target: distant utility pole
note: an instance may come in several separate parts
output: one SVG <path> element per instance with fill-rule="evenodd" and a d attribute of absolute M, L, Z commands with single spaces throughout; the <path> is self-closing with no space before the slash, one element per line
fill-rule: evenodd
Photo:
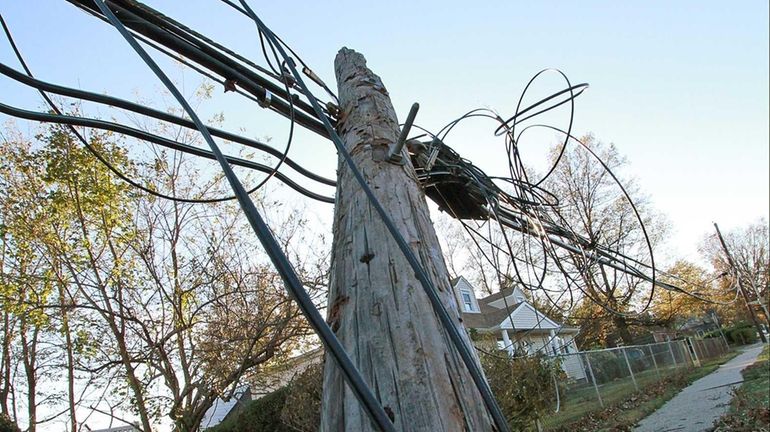
<path fill-rule="evenodd" d="M 407 261 L 348 168 L 340 157 L 334 215 L 332 264 L 328 306 L 328 322 L 399 431 L 493 431 L 492 423 L 478 390 L 432 307 L 428 298 Z M 399 124 L 387 91 L 378 76 L 368 70 L 363 55 L 344 47 L 336 57 L 335 68 L 340 100 L 339 134 L 370 187 L 430 276 L 445 306 L 466 338 L 442 253 L 429 214 L 425 198 L 405 149 L 401 153 L 400 163 L 393 163 L 388 154 L 399 134 Z M 346 385 L 334 359 L 326 356 L 320 431 L 326 432 L 375 430 L 353 393 Z"/>
<path fill-rule="evenodd" d="M 728 260 L 728 263 L 736 276 L 738 288 L 743 297 L 751 319 L 758 332 L 762 342 L 767 343 L 767 339 L 764 334 L 763 330 L 757 319 L 748 296 L 745 291 L 741 282 L 739 270 L 734 261 L 725 241 L 722 236 L 717 224 L 715 222 L 714 225 L 720 242 Z"/>

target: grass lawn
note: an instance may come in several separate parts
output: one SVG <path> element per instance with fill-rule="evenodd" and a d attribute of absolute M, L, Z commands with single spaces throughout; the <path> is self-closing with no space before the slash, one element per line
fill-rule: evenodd
<path fill-rule="evenodd" d="M 735 393 L 729 412 L 716 422 L 714 432 L 728 431 L 747 432 L 751 431 L 762 432 L 770 431 L 770 357 L 769 348 L 767 344 L 755 363 L 742 372 L 744 381 Z"/>
<path fill-rule="evenodd" d="M 630 378 L 604 384 L 599 389 L 605 408 L 599 405 L 593 386 L 585 386 L 581 388 L 570 390 L 564 395 L 560 412 L 549 416 L 543 422 L 544 430 L 557 431 L 569 431 L 630 430 L 631 426 L 660 407 L 679 392 L 684 387 L 717 369 L 720 365 L 736 356 L 738 352 L 731 352 L 720 358 L 703 363 L 700 368 L 660 368 L 659 375 L 654 369 L 635 374 L 640 391 L 636 390 Z"/>

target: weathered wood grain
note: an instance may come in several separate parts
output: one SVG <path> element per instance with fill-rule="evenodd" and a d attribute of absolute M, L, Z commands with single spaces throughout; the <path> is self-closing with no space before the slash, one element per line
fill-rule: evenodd
<path fill-rule="evenodd" d="M 340 158 L 334 222 L 334 237 L 328 315 L 329 322 L 346 349 L 400 431 L 490 431 L 494 429 L 477 389 L 432 308 L 427 297 L 406 260 L 348 169 Z M 426 201 L 408 157 L 404 157 L 405 166 L 385 162 L 389 145 L 397 139 L 399 130 L 397 118 L 387 92 L 380 79 L 367 68 L 364 56 L 343 47 L 335 61 L 342 117 L 339 123 L 339 133 L 366 180 L 430 275 L 451 315 L 457 317 L 457 325 L 464 334 L 442 254 L 428 211 Z M 325 432 L 374 430 L 332 358 L 327 357 L 325 365 L 322 421 L 319 429 Z"/>

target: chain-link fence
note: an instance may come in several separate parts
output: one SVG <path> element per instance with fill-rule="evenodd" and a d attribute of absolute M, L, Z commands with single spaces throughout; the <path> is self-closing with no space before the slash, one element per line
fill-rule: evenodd
<path fill-rule="evenodd" d="M 700 366 L 702 362 L 719 357 L 728 352 L 729 348 L 722 338 L 711 338 L 707 339 L 690 339 L 580 352 L 555 356 L 560 362 L 567 381 L 561 386 L 556 414 L 543 418 L 543 425 L 564 424 L 576 420 L 590 411 L 602 408 L 622 399 L 683 369 Z"/>

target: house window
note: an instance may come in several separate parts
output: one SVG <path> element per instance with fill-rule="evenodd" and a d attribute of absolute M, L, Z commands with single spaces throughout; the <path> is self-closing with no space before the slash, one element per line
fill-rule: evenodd
<path fill-rule="evenodd" d="M 473 305 L 470 293 L 466 292 L 467 291 L 462 291 L 461 293 L 464 305 L 466 311 L 470 311 L 473 310 Z"/>

